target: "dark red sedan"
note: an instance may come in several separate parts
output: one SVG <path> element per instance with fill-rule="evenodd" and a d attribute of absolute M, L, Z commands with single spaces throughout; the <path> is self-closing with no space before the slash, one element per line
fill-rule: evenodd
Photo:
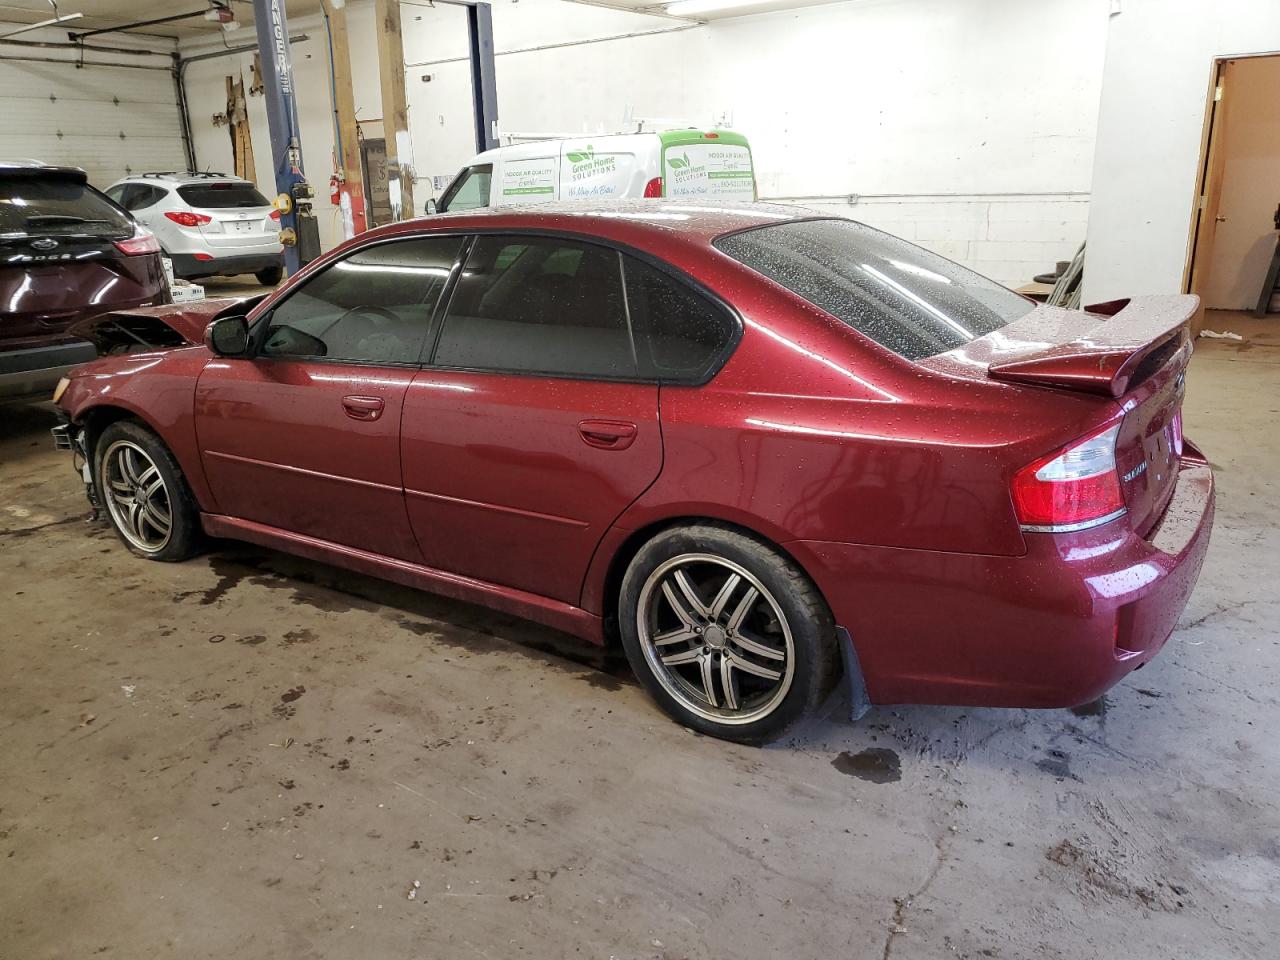
<path fill-rule="evenodd" d="M 59 399 L 72 438 L 92 465 L 91 489 L 130 550 L 156 560 L 189 557 L 201 534 L 242 539 L 504 610 L 604 643 L 618 636 L 637 675 L 664 709 L 692 729 L 749 743 L 769 739 L 816 704 L 843 670 L 856 702 L 1062 707 L 1091 700 L 1159 652 L 1190 595 L 1208 544 L 1215 495 L 1207 460 L 1181 436 L 1180 413 L 1194 297 L 1169 296 L 1108 303 L 1093 313 L 1043 307 L 934 254 L 865 226 L 785 206 L 648 203 L 440 216 L 379 229 L 345 244 L 252 306 L 210 305 L 165 317 L 180 347 L 107 357 L 76 370 Z"/>

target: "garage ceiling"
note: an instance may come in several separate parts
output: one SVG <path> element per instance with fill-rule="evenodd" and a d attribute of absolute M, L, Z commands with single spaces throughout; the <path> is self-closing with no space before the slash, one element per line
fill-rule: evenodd
<path fill-rule="evenodd" d="M 674 15 L 683 19 L 706 21 L 832 3 L 841 0 L 692 0 L 661 2 L 653 0 L 573 0 L 591 5 L 601 6 L 647 14 Z"/>
<path fill-rule="evenodd" d="M 205 0 L 175 0 L 162 4 L 142 4 L 135 0 L 58 0 L 57 9 L 59 14 L 83 13 L 84 17 L 59 28 L 77 32 L 105 28 L 131 22 L 208 9 L 212 6 Z M 146 36 L 173 39 L 190 39 L 214 35 L 222 31 L 219 24 L 199 17 L 108 35 L 96 42 L 109 43 L 110 37 Z M 0 0 L 0 22 L 34 23 L 49 19 L 54 15 L 49 0 Z M 241 26 L 239 33 L 252 29 L 254 20 L 252 3 L 247 0 L 226 0 Z M 286 0 L 287 16 L 296 17 L 319 12 L 319 0 Z"/>

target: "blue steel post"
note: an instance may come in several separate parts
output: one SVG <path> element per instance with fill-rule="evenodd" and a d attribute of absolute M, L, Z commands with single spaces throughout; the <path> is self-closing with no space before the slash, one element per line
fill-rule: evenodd
<path fill-rule="evenodd" d="M 490 4 L 482 2 L 468 3 L 468 29 L 470 45 L 470 58 L 477 153 L 499 146 L 496 132 L 497 122 L 496 73 L 494 55 L 492 16 Z"/>
<path fill-rule="evenodd" d="M 282 239 L 293 238 L 284 247 L 286 270 L 292 276 L 301 266 L 298 242 L 299 226 L 295 187 L 305 182 L 290 56 L 288 29 L 283 0 L 253 0 L 254 13 L 268 117 L 277 194 L 287 195 L 290 199 L 288 210 L 281 210 L 280 221 Z"/>

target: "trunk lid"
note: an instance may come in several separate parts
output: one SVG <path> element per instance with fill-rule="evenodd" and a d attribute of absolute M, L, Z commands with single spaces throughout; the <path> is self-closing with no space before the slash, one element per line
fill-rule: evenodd
<path fill-rule="evenodd" d="M 1110 398 L 1124 414 L 1115 449 L 1116 467 L 1130 520 L 1135 530 L 1144 535 L 1160 517 L 1172 494 L 1182 450 L 1181 413 L 1186 369 L 1193 348 L 1187 324 L 1200 304 L 1196 296 L 1171 295 L 1135 298 L 1101 305 L 1093 312 L 1041 306 L 999 330 L 923 362 L 927 366 L 953 375 Z"/>
<path fill-rule="evenodd" d="M 202 238 L 212 249 L 226 249 L 229 253 L 240 247 L 257 247 L 277 241 L 279 225 L 272 217 L 273 209 L 270 203 L 251 183 L 235 180 L 206 179 L 177 187 L 179 197 L 189 205 L 192 212 L 208 217 L 209 221 L 198 228 Z"/>

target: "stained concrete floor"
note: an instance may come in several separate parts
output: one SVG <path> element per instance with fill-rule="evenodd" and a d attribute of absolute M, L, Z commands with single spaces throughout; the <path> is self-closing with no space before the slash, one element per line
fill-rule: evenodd
<path fill-rule="evenodd" d="M 1218 524 L 1201 582 L 1164 654 L 1096 704 L 1073 712 L 880 707 L 858 724 L 815 718 L 783 744 L 755 750 L 697 737 L 663 718 L 615 660 L 547 631 L 501 616 L 246 546 L 226 546 L 180 566 L 134 560 L 102 526 L 86 525 L 78 480 L 49 442 L 47 406 L 0 408 L 0 957 L 563 958 L 1178 958 L 1275 957 L 1280 924 L 1280 708 L 1277 698 L 1280 466 L 1280 337 L 1258 324 L 1245 344 L 1202 341 L 1190 373 L 1185 425 L 1219 467 Z"/>

